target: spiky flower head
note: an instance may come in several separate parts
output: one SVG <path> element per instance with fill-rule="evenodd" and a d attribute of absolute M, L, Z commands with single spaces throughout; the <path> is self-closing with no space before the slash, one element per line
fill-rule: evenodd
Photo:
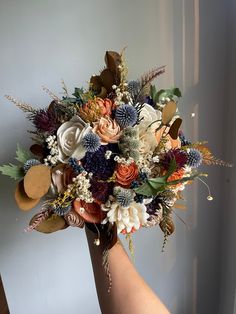
<path fill-rule="evenodd" d="M 191 167 L 195 168 L 200 166 L 202 162 L 202 154 L 199 150 L 192 148 L 188 150 L 188 154 L 187 157 L 188 155 L 187 164 L 190 168 Z"/>
<path fill-rule="evenodd" d="M 186 152 L 182 150 L 177 148 L 178 149 L 171 149 L 167 152 L 164 155 L 161 161 L 162 164 L 165 169 L 168 170 L 171 162 L 174 158 L 175 159 L 177 168 L 176 170 L 178 170 L 185 166 L 187 164 L 188 156 Z"/>
<path fill-rule="evenodd" d="M 125 104 L 118 107 L 115 113 L 115 118 L 116 122 L 121 126 L 119 127 L 125 128 L 129 126 L 133 126 L 137 121 L 138 115 L 136 108 L 135 108 L 131 105 Z"/>
<path fill-rule="evenodd" d="M 181 130 L 179 133 L 179 137 L 181 142 L 181 146 L 184 146 L 191 145 L 191 141 L 190 141 L 187 139 L 186 138 L 183 132 Z"/>
<path fill-rule="evenodd" d="M 132 190 L 123 188 L 121 187 L 115 187 L 113 191 L 113 193 L 117 201 L 122 207 L 126 207 L 130 205 L 130 204 L 133 200 L 133 194 Z"/>
<path fill-rule="evenodd" d="M 131 81 L 128 84 L 128 90 L 131 95 L 132 98 L 135 99 L 136 99 L 139 94 L 141 89 L 141 85 L 139 81 L 133 81 L 135 80 Z"/>
<path fill-rule="evenodd" d="M 57 120 L 55 114 L 53 110 L 49 110 L 41 109 L 39 110 L 38 110 L 33 119 L 33 122 L 36 128 L 41 132 L 47 132 L 51 134 L 55 132 L 56 131 L 58 127 Z"/>
<path fill-rule="evenodd" d="M 26 161 L 23 166 L 23 169 L 25 173 L 33 166 L 41 164 L 39 160 L 35 159 L 30 159 Z"/>
<path fill-rule="evenodd" d="M 101 143 L 100 139 L 98 135 L 92 132 L 90 132 L 86 134 L 82 140 L 82 143 L 85 148 L 88 152 L 96 152 L 101 145 Z"/>

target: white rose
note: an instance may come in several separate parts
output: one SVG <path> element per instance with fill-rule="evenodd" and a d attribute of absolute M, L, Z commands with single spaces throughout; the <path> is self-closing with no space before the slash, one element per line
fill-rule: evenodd
<path fill-rule="evenodd" d="M 148 104 L 144 104 L 144 106 L 141 111 L 140 116 L 140 118 L 143 118 L 138 126 L 137 126 L 139 130 L 139 135 L 140 145 L 139 150 L 141 154 L 145 154 L 154 151 L 158 143 L 157 143 L 155 135 L 155 131 L 158 127 L 160 125 L 161 121 L 157 121 L 157 120 L 161 120 L 161 112 L 159 111 L 154 109 L 153 107 Z"/>
<path fill-rule="evenodd" d="M 157 110 L 155 110 L 152 106 L 148 104 L 144 104 L 144 106 L 141 111 L 140 116 L 140 118 L 143 118 L 140 123 L 139 126 L 141 129 L 146 128 L 151 124 L 152 124 L 151 129 L 155 129 L 160 125 L 161 121 L 157 121 L 157 120 L 161 120 L 161 115 L 162 117 L 161 111 Z M 156 121 L 158 122 L 155 122 Z"/>
<path fill-rule="evenodd" d="M 82 159 L 85 156 L 86 150 L 81 142 L 83 138 L 86 134 L 92 130 L 89 124 L 85 123 L 82 119 L 75 115 L 71 120 L 62 124 L 57 131 L 57 138 L 59 154 L 58 160 L 62 162 L 66 163 L 70 157 L 75 158 L 78 160 Z"/>

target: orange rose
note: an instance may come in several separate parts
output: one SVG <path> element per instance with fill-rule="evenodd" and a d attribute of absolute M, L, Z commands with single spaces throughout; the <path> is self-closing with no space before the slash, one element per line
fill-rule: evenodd
<path fill-rule="evenodd" d="M 103 145 L 105 145 L 109 143 L 117 143 L 119 139 L 121 134 L 121 130 L 120 127 L 115 120 L 110 119 L 112 118 L 106 117 L 101 117 L 99 121 L 94 123 L 94 125 L 93 132 L 97 134 L 100 137 L 102 146 Z"/>
<path fill-rule="evenodd" d="M 101 209 L 99 204 L 95 202 L 91 203 L 87 203 L 83 201 L 79 200 L 75 200 L 73 203 L 73 207 L 76 212 L 87 222 L 94 223 L 99 223 L 105 218 L 105 214 Z"/>
<path fill-rule="evenodd" d="M 132 181 L 136 179 L 138 175 L 138 168 L 137 166 L 134 162 L 129 165 L 127 165 L 119 163 L 116 169 L 115 173 L 116 177 L 116 181 L 123 187 L 129 187 Z"/>

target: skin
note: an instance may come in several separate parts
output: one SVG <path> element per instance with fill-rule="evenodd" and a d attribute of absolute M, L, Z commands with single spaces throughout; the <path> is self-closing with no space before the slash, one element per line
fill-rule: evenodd
<path fill-rule="evenodd" d="M 138 314 L 170 314 L 170 313 L 165 306 L 146 283 L 136 270 L 125 250 L 119 241 L 109 250 L 109 255 L 108 259 L 112 281 L 112 285 L 110 293 L 108 293 L 109 281 L 102 265 L 102 255 L 104 247 L 104 242 L 102 239 L 99 246 L 94 245 L 94 240 L 98 236 L 86 227 L 85 227 L 91 258 L 96 286 L 100 307 L 103 314 L 129 314 L 133 313 Z"/>

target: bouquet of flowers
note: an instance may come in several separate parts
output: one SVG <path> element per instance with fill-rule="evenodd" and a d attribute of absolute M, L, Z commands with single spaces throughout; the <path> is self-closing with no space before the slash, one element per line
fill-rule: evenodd
<path fill-rule="evenodd" d="M 173 209 L 183 197 L 181 193 L 186 185 L 205 175 L 196 170 L 202 164 L 230 165 L 213 157 L 205 142 L 193 143 L 186 138 L 181 129 L 182 120 L 177 107 L 181 93 L 178 88 L 157 90 L 152 81 L 165 72 L 165 67 L 156 68 L 144 74 L 139 80 L 127 81 L 127 69 L 123 52 L 107 51 L 105 55 L 105 67 L 98 75 L 92 76 L 87 89 L 75 88 L 74 93 L 69 95 L 66 85 L 62 81 L 63 97 L 58 97 L 45 87 L 52 100 L 47 108 L 36 109 L 9 96 L 5 96 L 27 114 L 27 118 L 32 122 L 34 130 L 29 132 L 34 143 L 27 151 L 18 145 L 16 152 L 17 164 L 1 165 L 0 171 L 18 181 L 15 193 L 15 199 L 18 206 L 24 211 L 32 210 L 42 199 L 41 208 L 32 218 L 27 229 L 45 233 L 49 233 L 64 229 L 70 226 L 82 228 L 87 224 L 98 234 L 94 244 L 100 245 L 100 231 L 107 235 L 109 248 L 116 242 L 117 234 L 124 233 L 128 237 L 141 228 L 159 225 L 164 234 L 164 245 L 168 236 L 174 232 L 174 225 L 172 217 Z M 213 199 L 209 191 L 208 200 Z"/>

